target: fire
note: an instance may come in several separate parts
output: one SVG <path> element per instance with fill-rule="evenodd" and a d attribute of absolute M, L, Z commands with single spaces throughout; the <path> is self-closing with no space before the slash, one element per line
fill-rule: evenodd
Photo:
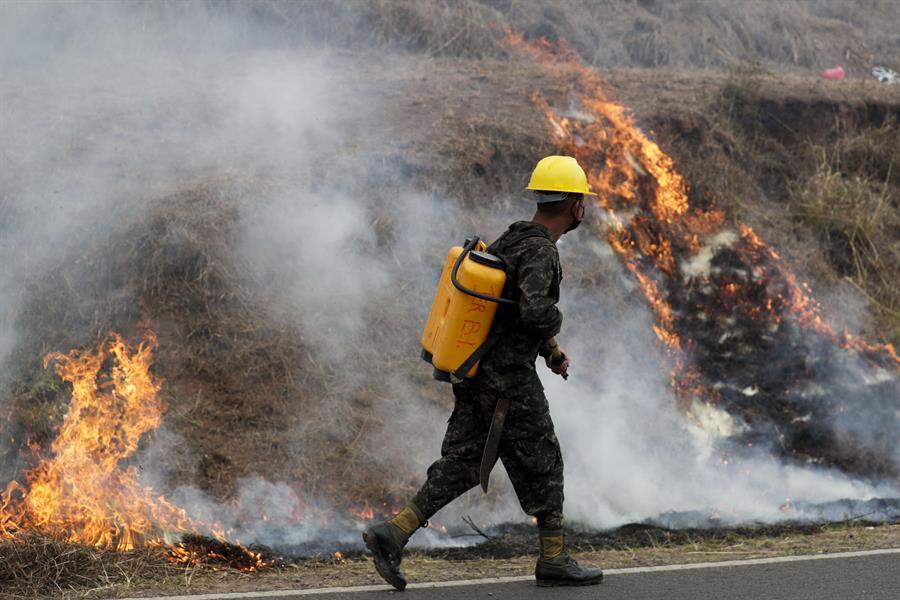
<path fill-rule="evenodd" d="M 194 564 L 206 560 L 224 560 L 246 570 L 254 570 L 267 564 L 259 555 L 239 545 L 217 540 L 219 551 L 202 548 L 203 544 L 166 544 L 167 539 L 200 530 L 203 525 L 190 520 L 185 512 L 149 487 L 140 485 L 137 467 L 126 464 L 137 450 L 141 439 L 158 427 L 166 408 L 158 394 L 163 383 L 151 373 L 152 355 L 157 346 L 156 336 L 149 329 L 137 345 L 130 344 L 116 333 L 94 349 L 47 354 L 45 368 L 52 363 L 58 376 L 72 387 L 71 402 L 47 457 L 38 455 L 37 465 L 26 473 L 27 483 L 10 482 L 0 497 L 0 539 L 27 532 L 36 532 L 61 537 L 70 542 L 126 551 L 143 544 L 166 545 L 174 562 Z"/>
<path fill-rule="evenodd" d="M 225 567 L 238 569 L 245 572 L 254 572 L 274 566 L 276 561 L 264 557 L 262 553 L 247 548 L 240 545 L 198 536 L 189 535 L 182 541 L 166 547 L 169 559 L 173 563 L 192 566 L 204 564 L 209 565 L 215 570 Z"/>
<path fill-rule="evenodd" d="M 355 515 L 358 518 L 365 521 L 372 521 L 375 517 L 375 512 L 374 508 L 370 506 L 368 500 L 365 500 L 362 507 L 355 509 L 351 509 L 351 513 Z"/>
<path fill-rule="evenodd" d="M 122 468 L 122 463 L 134 454 L 143 435 L 158 426 L 165 408 L 157 396 L 161 383 L 150 374 L 152 353 L 156 346 L 155 336 L 148 332 L 136 348 L 131 347 L 117 334 L 98 349 L 89 351 L 74 350 L 67 354 L 51 353 L 45 359 L 45 367 L 52 361 L 59 377 L 72 386 L 71 402 L 58 434 L 50 448 L 53 457 L 41 459 L 36 467 L 28 473 L 28 485 L 24 486 L 14 481 L 7 486 L 2 502 L 2 535 L 30 529 L 61 535 L 68 541 L 127 551 L 149 538 L 159 538 L 166 534 L 190 531 L 192 527 L 184 512 L 148 487 L 139 485 L 137 468 L 132 465 Z M 107 374 L 102 370 L 107 359 L 113 363 Z"/>
<path fill-rule="evenodd" d="M 506 32 L 508 46 L 539 61 L 563 66 L 578 72 L 582 95 L 578 118 L 560 115 L 537 93 L 532 98 L 545 114 L 558 144 L 586 168 L 591 186 L 599 194 L 597 202 L 605 212 L 609 223 L 606 236 L 611 246 L 637 278 L 657 318 L 656 333 L 666 346 L 676 350 L 682 347 L 671 316 L 672 309 L 662 290 L 668 279 L 676 276 L 680 260 L 701 253 L 709 240 L 729 228 L 723 212 L 715 208 L 690 207 L 687 184 L 675 168 L 674 160 L 640 130 L 625 107 L 609 99 L 605 83 L 596 72 L 583 64 L 578 56 L 564 42 L 552 43 L 545 39 L 526 43 L 521 34 L 510 30 Z M 783 264 L 778 253 L 767 247 L 749 227 L 739 223 L 741 250 L 755 257 L 760 264 L 767 263 L 786 284 L 786 295 L 774 299 L 806 325 L 860 352 L 888 355 L 898 367 L 900 360 L 891 346 L 867 343 L 846 334 L 838 334 L 825 323 L 821 316 L 821 308 Z M 738 296 L 744 291 L 737 281 L 724 284 L 726 294 Z M 776 307 L 769 304 L 770 313 L 777 313 Z"/>
<path fill-rule="evenodd" d="M 779 510 L 784 513 L 797 512 L 797 507 L 790 498 L 786 498 L 785 502 L 779 507 Z"/>
<path fill-rule="evenodd" d="M 359 505 L 348 508 L 348 513 L 354 517 L 362 521 L 374 521 L 376 518 L 381 519 L 397 513 L 402 509 L 403 505 L 399 503 L 392 498 L 380 501 L 377 506 L 373 506 L 369 499 L 363 499 L 359 501 Z"/>
<path fill-rule="evenodd" d="M 892 393 L 867 382 L 899 381 L 900 359 L 892 345 L 869 342 L 829 325 L 809 287 L 798 280 L 779 254 L 764 243 L 750 227 L 728 218 L 708 197 L 692 201 L 688 184 L 678 172 L 673 159 L 641 130 L 625 107 L 612 99 L 606 82 L 566 45 L 545 40 L 525 41 L 521 34 L 507 30 L 507 47 L 540 62 L 576 76 L 580 97 L 564 110 L 554 107 L 538 93 L 531 98 L 546 117 L 550 133 L 562 153 L 575 157 L 587 172 L 590 185 L 598 194 L 593 229 L 603 236 L 640 287 L 654 316 L 653 330 L 672 362 L 671 383 L 681 410 L 703 428 L 696 404 L 721 405 L 748 426 L 733 429 L 743 445 L 768 438 L 797 415 L 815 411 L 821 420 L 814 426 L 824 428 L 829 408 L 839 403 L 835 395 L 850 380 L 860 401 L 874 405 Z M 864 454 L 844 448 L 834 451 L 820 446 L 829 463 L 851 469 L 870 470 Z M 786 456 L 809 459 L 811 436 L 784 437 L 782 432 L 777 443 Z M 861 366 L 843 381 L 827 379 L 850 363 Z M 888 459 L 877 468 L 897 476 Z M 815 378 L 836 383 L 832 388 L 815 384 Z M 841 442 L 825 436 L 821 444 Z"/>

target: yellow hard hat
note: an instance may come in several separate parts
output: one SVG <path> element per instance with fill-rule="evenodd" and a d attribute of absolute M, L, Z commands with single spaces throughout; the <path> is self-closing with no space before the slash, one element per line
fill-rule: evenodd
<path fill-rule="evenodd" d="M 597 195 L 589 189 L 586 174 L 574 157 L 553 155 L 541 159 L 536 166 L 526 189 L 538 191 L 578 193 L 593 196 Z"/>

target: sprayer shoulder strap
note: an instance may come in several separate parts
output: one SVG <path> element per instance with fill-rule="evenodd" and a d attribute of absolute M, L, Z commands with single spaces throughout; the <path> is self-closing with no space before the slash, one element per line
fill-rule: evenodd
<path fill-rule="evenodd" d="M 528 229 L 528 230 L 512 232 L 512 230 L 508 230 L 504 233 L 488 247 L 487 252 L 494 254 L 496 251 L 505 249 L 518 243 L 526 239 L 534 237 L 543 237 L 549 240 L 545 234 L 539 230 L 535 229 Z"/>
<path fill-rule="evenodd" d="M 502 334 L 502 328 L 492 327 L 487 337 L 475 351 L 454 371 L 452 375 L 461 381 L 471 369 L 498 340 Z"/>
<path fill-rule="evenodd" d="M 503 234 L 488 247 L 487 251 L 492 254 L 501 253 L 500 258 L 503 259 L 506 266 L 507 283 L 501 295 L 506 298 L 510 298 L 510 292 L 515 296 L 515 290 L 513 289 L 517 283 L 516 274 L 511 271 L 511 266 L 502 255 L 506 249 L 515 245 L 526 239 L 537 237 L 542 237 L 549 240 L 546 234 L 536 229 L 529 229 L 522 231 L 516 231 L 508 230 Z"/>

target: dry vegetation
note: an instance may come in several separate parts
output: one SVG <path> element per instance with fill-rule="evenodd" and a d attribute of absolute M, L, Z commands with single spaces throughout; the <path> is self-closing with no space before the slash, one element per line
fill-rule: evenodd
<path fill-rule="evenodd" d="M 443 195 L 470 209 L 482 197 L 507 208 L 518 184 L 514 172 L 548 151 L 541 118 L 527 98 L 537 88 L 560 97 L 575 91 L 566 75 L 506 62 L 494 23 L 507 23 L 530 34 L 566 39 L 590 62 L 605 67 L 727 67 L 731 71 L 692 75 L 674 84 L 668 70 L 619 71 L 610 75 L 627 105 L 632 98 L 640 120 L 653 130 L 690 181 L 695 201 L 716 201 L 789 256 L 819 290 L 845 289 L 866 299 L 874 319 L 866 333 L 886 341 L 900 342 L 900 167 L 893 162 L 900 153 L 900 98 L 866 96 L 866 101 L 832 97 L 817 91 L 794 94 L 794 81 L 777 71 L 801 72 L 843 61 L 854 77 L 864 77 L 873 64 L 899 60 L 900 48 L 881 24 L 900 22 L 900 3 L 872 0 L 851 12 L 842 1 L 793 5 L 745 3 L 725 16 L 715 7 L 678 12 L 679 2 L 426 2 L 387 0 L 367 3 L 277 2 L 211 3 L 211 10 L 267 20 L 295 40 L 351 48 L 375 46 L 441 58 L 416 67 L 424 82 L 407 98 L 397 98 L 396 120 L 412 118 L 411 126 L 391 129 L 395 144 L 385 151 L 392 172 L 367 174 L 376 211 L 401 187 Z M 366 339 L 349 359 L 358 371 L 352 383 L 290 322 L 258 309 L 266 300 L 265 283 L 253 279 L 231 251 L 239 206 L 259 184 L 230 175 L 214 183 L 204 182 L 164 197 L 148 212 L 123 215 L 79 256 L 65 258 L 54 271 L 30 283 L 19 322 L 24 333 L 4 385 L 10 417 L 0 425 L 3 435 L 28 432 L 30 442 L 46 446 L 63 414 L 68 391 L 39 363 L 46 351 L 84 346 L 114 329 L 130 335 L 146 316 L 159 333 L 160 351 L 155 369 L 166 381 L 167 423 L 183 444 L 167 458 L 169 485 L 192 483 L 219 498 L 229 498 L 239 477 L 254 474 L 302 482 L 322 497 L 346 499 L 362 490 L 370 497 L 404 496 L 413 488 L 404 471 L 373 459 L 383 448 L 378 428 L 405 403 L 377 379 L 382 372 L 418 373 L 418 391 L 434 406 L 447 401 L 413 355 L 382 359 Z M 5 593 L 24 598 L 100 587 L 100 594 L 153 584 L 198 590 L 226 575 L 204 573 L 196 587 L 183 569 L 167 566 L 160 552 L 106 553 L 39 537 L 0 543 L 0 583 Z M 611 566 L 817 550 L 812 538 L 794 545 L 781 538 L 758 543 L 735 537 L 728 545 L 680 544 L 637 552 L 626 547 L 590 557 Z M 334 565 L 312 564 L 281 573 L 276 587 L 377 582 L 363 560 Z M 375 306 L 373 317 L 393 341 L 418 330 L 399 306 L 393 313 Z M 410 572 L 424 579 L 460 573 L 421 555 L 409 563 Z M 531 559 L 489 566 L 492 574 L 527 572 Z M 395 233 L 387 216 L 374 223 L 383 252 Z M 586 288 L 603 282 L 576 266 L 566 274 Z M 31 454 L 24 448 L 0 461 L 27 468 Z M 843 550 L 858 547 L 848 540 L 864 530 L 840 533 Z M 178 2 L 161 2 L 150 10 L 179 12 Z M 443 117 L 426 121 L 436 104 L 449 109 Z M 897 545 L 895 527 L 879 544 Z M 315 407 L 328 405 L 328 424 Z"/>
<path fill-rule="evenodd" d="M 259 573 L 245 573 L 201 567 L 181 567 L 166 563 L 164 550 L 157 548 L 121 553 L 62 543 L 51 539 L 34 536 L 0 544 L 0 596 L 17 600 L 36 598 L 99 598 L 169 594 L 315 588 L 354 585 L 384 585 L 367 558 L 357 555 L 285 565 Z M 616 542 L 591 546 L 582 543 L 577 551 L 578 559 L 607 569 L 720 561 L 779 556 L 896 548 L 900 543 L 900 525 L 873 525 L 851 521 L 839 524 L 818 526 L 784 526 L 741 530 L 674 532 L 635 528 Z M 456 552 L 449 556 L 439 551 L 414 551 L 404 560 L 404 571 L 413 582 L 446 581 L 475 578 L 531 575 L 534 566 L 532 548 L 492 558 L 489 553 Z"/>
<path fill-rule="evenodd" d="M 750 63 L 800 70 L 822 68 L 839 62 L 865 75 L 874 65 L 898 60 L 895 23 L 900 22 L 900 6 L 891 0 L 805 0 L 789 3 L 767 0 L 741 3 L 649 0 L 562 0 L 550 3 L 535 0 L 380 0 L 369 2 L 322 3 L 315 0 L 267 0 L 263 2 L 230 3 L 213 7 L 226 13 L 265 19 L 281 34 L 298 41 L 319 41 L 334 46 L 355 48 L 377 46 L 442 57 L 505 58 L 509 54 L 496 35 L 498 26 L 511 26 L 527 36 L 566 40 L 589 63 L 605 68 L 639 67 L 720 68 Z M 157 9 L 177 12 L 177 2 Z"/>
<path fill-rule="evenodd" d="M 819 163 L 804 182 L 794 184 L 791 189 L 791 204 L 798 219 L 815 231 L 825 245 L 827 258 L 836 275 L 850 282 L 865 295 L 878 318 L 878 328 L 886 333 L 882 336 L 896 344 L 900 341 L 900 274 L 900 210 L 896 185 L 892 185 L 892 164 L 881 174 L 866 173 L 864 169 L 847 165 L 848 159 L 841 155 L 841 146 L 867 145 L 863 159 L 880 158 L 891 164 L 897 154 L 896 128 L 889 123 L 880 130 L 859 133 L 849 139 L 844 138 L 831 155 L 823 148 L 815 148 Z M 892 143 L 877 143 L 882 131 L 893 131 Z"/>
<path fill-rule="evenodd" d="M 173 565 L 167 561 L 165 551 L 157 546 L 126 552 L 104 550 L 35 535 L 28 535 L 0 542 L 0 597 L 22 599 L 81 596 L 88 594 L 98 597 L 152 582 L 164 585 L 178 579 L 180 584 L 189 580 L 185 569 Z"/>
<path fill-rule="evenodd" d="M 874 321 L 866 325 L 867 333 L 877 339 L 899 345 L 897 280 L 900 273 L 900 182 L 893 167 L 899 149 L 897 120 L 900 104 L 895 98 L 884 111 L 871 111 L 870 115 L 841 114 L 841 109 L 833 105 L 831 116 L 825 113 L 812 118 L 820 120 L 821 129 L 814 137 L 804 130 L 811 125 L 790 121 L 790 110 L 774 117 L 781 130 L 797 129 L 791 134 L 772 135 L 772 131 L 753 132 L 748 152 L 766 157 L 759 161 L 773 179 L 766 183 L 768 197 L 781 205 L 777 214 L 785 215 L 797 240 L 813 238 L 809 242 L 784 244 L 796 252 L 795 261 L 812 276 L 821 291 L 845 289 L 847 295 L 862 294 L 868 302 Z M 745 105 L 738 127 L 747 130 L 747 121 L 755 115 L 757 124 L 773 116 L 763 98 Z M 802 260 L 800 247 L 807 251 L 807 258 Z M 748 210 L 738 202 L 737 211 Z M 773 165 L 779 157 L 787 162 Z M 810 260 L 809 247 L 815 250 Z M 750 204 L 753 200 L 745 197 L 744 202 Z"/>
<path fill-rule="evenodd" d="M 732 216 L 752 226 L 766 240 L 786 256 L 826 304 L 830 317 L 875 339 L 897 345 L 900 340 L 897 313 L 897 281 L 900 210 L 900 175 L 895 164 L 900 137 L 897 123 L 900 116 L 900 90 L 870 82 L 854 82 L 831 86 L 747 65 L 710 78 L 692 73 L 669 80 L 654 72 L 614 72 L 611 77 L 626 105 L 634 105 L 641 122 L 655 131 L 664 148 L 668 149 L 691 185 L 691 199 L 701 205 L 710 201 L 726 209 Z M 845 299 L 857 297 L 868 307 L 864 316 L 856 307 L 845 314 Z M 635 94 L 657 93 L 655 107 Z M 683 106 L 684 97 L 696 105 Z"/>

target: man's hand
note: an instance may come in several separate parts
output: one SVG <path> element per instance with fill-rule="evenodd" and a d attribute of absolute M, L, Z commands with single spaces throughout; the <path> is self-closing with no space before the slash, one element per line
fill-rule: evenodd
<path fill-rule="evenodd" d="M 569 374 L 567 373 L 570 363 L 567 353 L 560 348 L 558 348 L 558 353 L 553 353 L 544 358 L 547 366 L 553 373 L 561 376 L 566 380 Z"/>

